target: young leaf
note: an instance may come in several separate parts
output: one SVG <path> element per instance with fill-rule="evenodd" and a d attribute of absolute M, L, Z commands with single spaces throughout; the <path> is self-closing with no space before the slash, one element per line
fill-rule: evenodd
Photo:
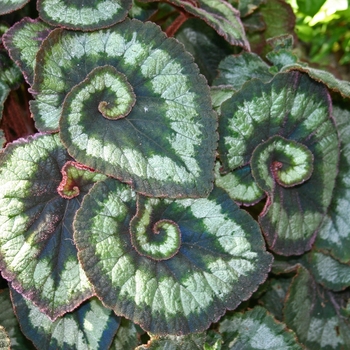
<path fill-rule="evenodd" d="M 348 264 L 350 261 L 350 218 L 348 213 L 350 206 L 350 184 L 349 180 L 350 164 L 350 112 L 346 109 L 334 106 L 333 113 L 337 126 L 341 143 L 340 148 L 339 172 L 337 177 L 334 191 L 332 197 L 332 201 L 326 217 L 325 218 L 315 242 L 315 248 L 328 252 L 336 259 L 343 263 Z"/>
<path fill-rule="evenodd" d="M 20 9 L 26 5 L 29 1 L 30 0 L 11 0 L 7 1 L 1 1 L 0 6 L 0 15 L 4 15 L 5 14 L 10 13 L 19 9 Z"/>
<path fill-rule="evenodd" d="M 293 279 L 285 305 L 284 313 L 286 325 L 295 331 L 300 341 L 310 349 L 345 349 L 350 347 L 350 326 L 349 319 L 341 315 L 340 310 L 343 301 L 341 299 L 342 295 L 337 295 L 317 285 L 307 269 L 300 267 L 297 274 Z"/>
<path fill-rule="evenodd" d="M 37 94 L 31 105 L 37 127 L 43 130 L 56 130 L 61 112 L 61 137 L 69 152 L 76 160 L 92 168 L 131 184 L 139 192 L 154 196 L 185 197 L 206 196 L 212 188 L 214 160 L 217 137 L 216 130 L 216 115 L 211 106 L 209 89 L 204 78 L 200 75 L 192 58 L 175 39 L 166 38 L 165 34 L 151 22 L 143 23 L 136 20 L 126 20 L 110 29 L 88 33 L 54 30 L 43 43 L 36 58 L 42 63 L 37 65 L 33 89 Z M 121 83 L 123 87 L 123 95 L 115 94 Z M 116 115 L 110 116 L 105 109 L 109 109 Z"/>
<path fill-rule="evenodd" d="M 264 308 L 258 306 L 253 309 L 244 313 L 235 313 L 231 316 L 226 316 L 219 322 L 219 331 L 223 337 L 224 343 L 222 347 L 223 350 L 235 350 L 246 349 L 253 350 L 257 349 L 262 350 L 274 349 L 293 350 L 302 350 L 293 331 L 288 330 L 284 324 L 276 321 Z"/>
<path fill-rule="evenodd" d="M 175 200 L 161 199 L 147 199 L 134 193 L 129 187 L 113 179 L 109 179 L 96 185 L 84 199 L 82 205 L 76 216 L 74 237 L 79 251 L 79 258 L 98 295 L 108 307 L 113 308 L 118 315 L 122 315 L 141 325 L 145 330 L 157 334 L 184 334 L 203 331 L 223 314 L 225 309 L 234 309 L 242 300 L 246 300 L 265 278 L 271 263 L 271 255 L 264 250 L 264 243 L 257 225 L 247 213 L 239 209 L 223 190 L 215 189 L 208 198 Z M 171 234 L 160 226 L 167 221 L 180 232 L 180 247 L 172 245 Z M 135 237 L 145 245 L 135 245 Z M 138 213 L 135 205 L 138 200 Z"/>
<path fill-rule="evenodd" d="M 100 0 L 96 1 L 82 0 L 69 1 L 63 0 L 37 0 L 37 6 L 40 17 L 46 22 L 54 26 L 60 26 L 70 29 L 91 31 L 112 26 L 113 25 L 124 20 L 132 4 L 132 0 L 116 0 L 112 1 L 108 0 Z"/>
<path fill-rule="evenodd" d="M 274 77 L 269 71 L 269 66 L 257 55 L 253 53 L 248 52 L 244 52 L 239 55 L 235 55 L 227 56 L 224 60 L 220 62 L 218 70 L 219 71 L 218 76 L 214 80 L 213 85 L 231 85 L 238 90 L 242 87 L 244 83 L 254 78 L 261 79 L 264 83 L 270 80 Z"/>
<path fill-rule="evenodd" d="M 337 133 L 330 115 L 331 101 L 326 87 L 314 81 L 304 74 L 295 72 L 287 74 L 278 74 L 270 83 L 264 84 L 260 81 L 254 80 L 247 84 L 230 99 L 224 102 L 221 107 L 219 151 L 224 173 L 250 164 L 253 176 L 259 187 L 267 193 L 268 199 L 264 210 L 260 215 L 259 220 L 269 245 L 275 252 L 285 255 L 300 254 L 309 249 L 330 203 L 335 182 L 339 153 Z"/>
<path fill-rule="evenodd" d="M 29 298 L 44 312 L 53 319 L 71 310 L 93 294 L 92 288 L 85 275 L 77 259 L 77 254 L 72 235 L 72 224 L 74 215 L 79 206 L 84 195 L 94 182 L 105 178 L 105 175 L 95 173 L 81 167 L 72 172 L 68 169 L 76 166 L 60 142 L 58 134 L 52 135 L 42 135 L 38 134 L 26 140 L 22 139 L 8 145 L 1 155 L 0 164 L 0 223 L 1 227 L 0 236 L 0 263 L 3 276 L 10 281 L 15 289 Z"/>
<path fill-rule="evenodd" d="M 25 335 L 33 342 L 37 349 L 53 350 L 60 349 L 83 350 L 89 349 L 104 350 L 110 349 L 109 348 L 118 328 L 120 319 L 110 310 L 104 307 L 97 298 L 93 298 L 87 301 L 77 309 L 53 321 L 43 313 L 35 305 L 11 288 L 11 294 L 18 320 Z"/>
<path fill-rule="evenodd" d="M 34 74 L 35 58 L 41 44 L 53 28 L 38 19 L 34 20 L 30 18 L 25 17 L 8 30 L 4 35 L 3 38 L 4 45 L 9 52 L 9 54 L 13 61 L 18 65 L 22 72 L 26 81 L 29 85 L 33 85 Z"/>
<path fill-rule="evenodd" d="M 0 311 L 1 309 L 0 318 L 0 323 L 6 330 L 9 336 L 11 344 L 11 350 L 24 350 L 22 349 L 28 350 L 35 349 L 33 345 L 23 334 L 21 330 L 17 319 L 14 313 L 13 306 L 10 297 L 9 289 L 7 288 L 0 291 Z"/>

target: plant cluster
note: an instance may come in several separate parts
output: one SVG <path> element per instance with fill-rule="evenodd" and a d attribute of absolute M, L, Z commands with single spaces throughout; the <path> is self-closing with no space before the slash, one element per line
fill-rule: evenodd
<path fill-rule="evenodd" d="M 20 1 L 1 1 L 2 22 L 0 88 L 1 107 L 0 198 L 0 270 L 4 279 L 0 299 L 0 344 L 11 349 L 223 349 L 350 349 L 350 209 L 350 84 L 300 61 L 293 51 L 295 18 L 290 6 L 282 0 L 122 0 L 70 1 L 56 0 Z"/>

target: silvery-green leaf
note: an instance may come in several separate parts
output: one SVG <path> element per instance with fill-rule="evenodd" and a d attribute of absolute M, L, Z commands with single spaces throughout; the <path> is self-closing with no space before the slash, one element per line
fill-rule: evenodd
<path fill-rule="evenodd" d="M 271 264 L 271 255 L 265 251 L 264 244 L 256 222 L 233 202 L 224 191 L 215 188 L 208 198 L 171 200 L 167 199 L 148 198 L 137 195 L 127 186 L 113 179 L 109 179 L 96 185 L 85 198 L 75 220 L 75 241 L 77 245 L 79 258 L 88 277 L 94 285 L 95 292 L 107 306 L 113 308 L 117 315 L 122 315 L 141 325 L 146 331 L 157 334 L 184 334 L 203 331 L 223 314 L 226 309 L 233 309 L 242 301 L 248 299 L 257 286 L 264 281 Z"/>
<path fill-rule="evenodd" d="M 119 327 L 112 344 L 110 350 L 122 350 L 133 349 L 140 345 L 140 335 L 135 324 L 129 320 L 120 317 L 120 323 Z"/>
<path fill-rule="evenodd" d="M 0 15 L 4 15 L 5 14 L 10 13 L 19 9 L 25 6 L 29 1 L 30 0 L 1 0 L 0 5 Z"/>
<path fill-rule="evenodd" d="M 11 349 L 10 346 L 11 345 L 9 336 L 8 335 L 5 328 L 1 325 L 0 326 L 0 350 L 9 350 Z"/>
<path fill-rule="evenodd" d="M 233 95 L 235 91 L 231 85 L 226 85 L 224 86 L 212 86 L 210 91 L 211 95 L 212 102 L 214 110 L 219 114 L 221 113 L 221 104 L 228 99 Z"/>

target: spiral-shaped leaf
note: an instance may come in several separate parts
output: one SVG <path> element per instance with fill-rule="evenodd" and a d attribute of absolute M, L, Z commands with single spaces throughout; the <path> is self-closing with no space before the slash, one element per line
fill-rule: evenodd
<path fill-rule="evenodd" d="M 94 30 L 109 27 L 123 20 L 126 16 L 132 4 L 132 0 L 77 0 L 38 0 L 37 5 L 40 17 L 46 22 L 54 26 L 59 26 L 76 30 Z"/>
<path fill-rule="evenodd" d="M 93 294 L 92 288 L 77 259 L 77 251 L 73 242 L 72 231 L 72 224 L 75 213 L 80 205 L 82 198 L 94 182 L 105 178 L 105 176 L 91 171 L 73 161 L 60 142 L 58 134 L 52 135 L 43 135 L 39 134 L 26 140 L 22 139 L 8 145 L 1 155 L 0 186 L 0 264 L 3 276 L 10 281 L 15 289 L 29 298 L 44 312 L 53 319 L 71 310 Z"/>
<path fill-rule="evenodd" d="M 31 106 L 38 128 L 44 130 L 57 130 L 60 116 L 61 137 L 69 152 L 76 160 L 94 169 L 132 184 L 137 191 L 150 195 L 176 197 L 182 196 L 195 197 L 207 195 L 212 187 L 216 139 L 216 116 L 212 109 L 209 90 L 204 78 L 200 76 L 191 56 L 185 52 L 182 46 L 173 39 L 167 38 L 160 28 L 149 22 L 145 24 L 135 20 L 128 20 L 110 29 L 88 33 L 54 30 L 43 43 L 37 57 L 38 61 L 33 89 L 37 96 Z"/>
<path fill-rule="evenodd" d="M 265 84 L 257 79 L 247 83 L 230 99 L 223 103 L 221 107 L 219 153 L 225 172 L 240 171 L 249 165 L 257 185 L 269 196 L 264 210 L 260 215 L 259 220 L 271 249 L 285 255 L 299 254 L 309 249 L 330 203 L 335 182 L 339 153 L 337 133 L 330 115 L 331 103 L 326 87 L 312 80 L 305 74 L 293 72 L 287 74 L 279 74 L 270 82 Z"/>
<path fill-rule="evenodd" d="M 232 201 L 224 191 L 215 188 L 208 198 L 171 200 L 165 199 L 148 199 L 136 194 L 127 186 L 112 178 L 95 185 L 83 201 L 81 209 L 76 214 L 74 238 L 78 248 L 79 258 L 98 295 L 106 306 L 113 308 L 118 315 L 122 315 L 141 325 L 145 330 L 158 334 L 185 334 L 204 330 L 227 310 L 235 308 L 242 300 L 246 300 L 265 278 L 271 263 L 271 255 L 266 252 L 259 228 L 252 218 Z M 158 233 L 153 228 L 160 229 Z"/>

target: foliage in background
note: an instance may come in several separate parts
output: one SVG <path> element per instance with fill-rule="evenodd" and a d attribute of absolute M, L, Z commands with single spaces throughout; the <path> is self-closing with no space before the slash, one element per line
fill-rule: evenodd
<path fill-rule="evenodd" d="M 0 1 L 1 24 L 0 71 L 1 140 L 0 163 L 0 269 L 2 274 L 0 297 L 0 349 L 187 349 L 223 350 L 254 349 L 350 349 L 350 84 L 348 80 L 349 48 L 348 3 L 341 0 L 332 14 L 321 17 L 330 1 L 304 1 L 264 0 L 162 0 L 36 1 Z"/>

